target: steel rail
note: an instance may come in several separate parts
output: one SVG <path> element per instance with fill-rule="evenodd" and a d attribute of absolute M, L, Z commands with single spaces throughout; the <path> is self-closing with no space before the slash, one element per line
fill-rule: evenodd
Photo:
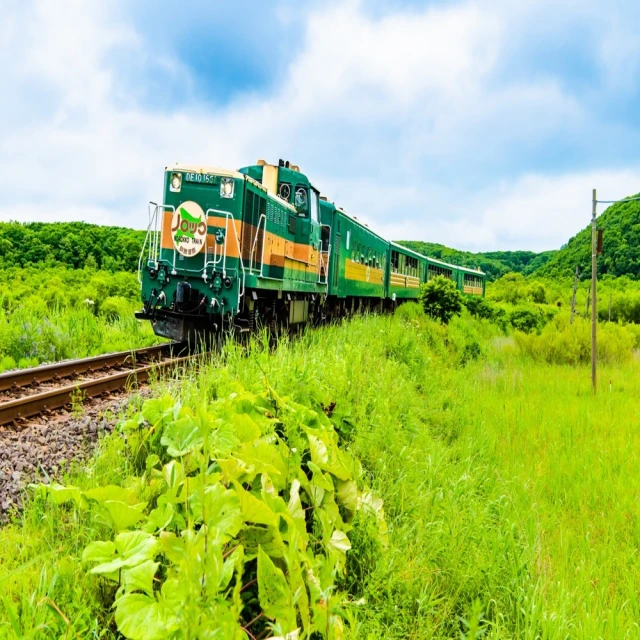
<path fill-rule="evenodd" d="M 62 408 L 72 402 L 74 394 L 78 394 L 80 390 L 85 398 L 95 397 L 110 392 L 125 388 L 134 383 L 138 384 L 147 381 L 152 371 L 162 371 L 185 363 L 191 360 L 194 356 L 185 356 L 142 366 L 129 371 L 120 372 L 98 378 L 64 386 L 48 391 L 5 402 L 0 404 L 0 425 L 4 425 L 20 419 L 28 418 L 47 411 Z"/>
<path fill-rule="evenodd" d="M 170 343 L 129 351 L 110 353 L 87 358 L 66 361 L 24 369 L 16 370 L 0 374 L 0 392 L 27 386 L 75 376 L 83 373 L 99 371 L 101 369 L 131 364 L 135 366 L 136 360 L 169 354 L 174 350 L 178 351 L 182 347 L 177 343 Z"/>

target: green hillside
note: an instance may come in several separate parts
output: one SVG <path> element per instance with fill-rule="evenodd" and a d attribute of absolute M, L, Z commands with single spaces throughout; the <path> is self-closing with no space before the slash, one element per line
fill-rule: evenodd
<path fill-rule="evenodd" d="M 598 227 L 604 230 L 603 252 L 598 261 L 598 275 L 609 274 L 616 277 L 626 275 L 633 278 L 640 278 L 640 201 L 631 201 L 616 204 L 611 206 L 598 217 Z M 590 278 L 591 260 L 591 226 L 589 225 L 575 236 L 545 264 L 537 271 L 538 275 L 550 276 L 554 277 L 570 275 L 574 272 L 577 264 L 582 278 Z"/>
<path fill-rule="evenodd" d="M 480 267 L 488 276 L 490 280 L 494 280 L 510 272 L 518 272 L 527 275 L 532 273 L 544 265 L 555 255 L 556 251 L 554 250 L 537 253 L 530 251 L 498 251 L 475 253 L 453 249 L 440 244 L 418 241 L 397 241 L 399 243 L 423 254 L 440 260 L 466 267 Z"/>
<path fill-rule="evenodd" d="M 79 222 L 40 223 L 0 222 L 0 268 L 41 264 L 64 264 L 72 268 L 96 267 L 113 271 L 117 270 L 136 271 L 145 232 L 126 228 L 96 225 Z"/>

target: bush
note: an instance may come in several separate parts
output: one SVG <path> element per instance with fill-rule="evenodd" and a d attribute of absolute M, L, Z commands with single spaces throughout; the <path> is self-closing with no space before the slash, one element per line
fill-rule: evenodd
<path fill-rule="evenodd" d="M 422 304 L 426 314 L 433 318 L 445 324 L 449 322 L 454 315 L 459 315 L 462 309 L 463 303 L 463 297 L 453 281 L 443 276 L 437 276 L 437 277 L 422 285 L 419 299 Z"/>
<path fill-rule="evenodd" d="M 541 313 L 534 307 L 526 307 L 520 306 L 513 309 L 509 314 L 509 321 L 513 328 L 524 333 L 530 333 L 538 331 L 543 325 L 543 318 Z"/>
<path fill-rule="evenodd" d="M 481 297 L 464 297 L 464 304 L 471 315 L 476 318 L 488 320 L 499 326 L 505 332 L 508 323 L 507 314 L 504 308 L 498 306 Z"/>
<path fill-rule="evenodd" d="M 552 364 L 563 364 L 576 365 L 589 363 L 591 359 L 591 329 L 589 320 L 575 317 L 573 325 L 569 324 L 568 318 L 563 316 L 545 327 L 539 335 L 516 332 L 514 339 L 518 349 L 535 360 Z M 633 332 L 624 327 L 610 323 L 598 325 L 598 360 L 604 364 L 615 364 L 627 362 L 631 358 L 636 339 Z"/>
<path fill-rule="evenodd" d="M 125 317 L 130 311 L 130 305 L 125 298 L 118 296 L 113 296 L 105 298 L 100 307 L 100 315 L 104 316 L 107 320 L 112 321 Z"/>
<path fill-rule="evenodd" d="M 509 321 L 512 327 L 517 330 L 526 333 L 539 332 L 545 326 L 554 319 L 559 310 L 555 307 L 550 305 L 523 305 L 513 308 L 509 313 Z"/>

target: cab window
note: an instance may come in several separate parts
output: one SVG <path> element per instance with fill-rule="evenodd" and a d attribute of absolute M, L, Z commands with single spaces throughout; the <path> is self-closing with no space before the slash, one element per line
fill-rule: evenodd
<path fill-rule="evenodd" d="M 309 211 L 308 194 L 306 187 L 299 185 L 295 188 L 294 200 L 294 204 L 299 216 L 307 216 Z"/>
<path fill-rule="evenodd" d="M 318 222 L 318 193 L 314 189 L 310 189 L 309 192 L 310 196 L 309 200 L 310 208 L 310 216 L 312 221 Z"/>

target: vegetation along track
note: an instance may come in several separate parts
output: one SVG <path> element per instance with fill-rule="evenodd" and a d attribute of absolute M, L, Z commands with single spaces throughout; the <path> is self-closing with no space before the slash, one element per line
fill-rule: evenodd
<path fill-rule="evenodd" d="M 185 346 L 177 343 L 171 343 L 131 351 L 112 353 L 83 359 L 73 360 L 27 369 L 8 372 L 0 375 L 0 397 L 9 398 L 0 404 L 0 425 L 4 425 L 48 411 L 64 407 L 72 402 L 75 395 L 80 393 L 82 398 L 94 397 L 126 387 L 134 380 L 138 383 L 146 381 L 152 371 L 160 371 L 177 365 L 189 359 L 184 354 Z M 74 377 L 74 382 L 67 382 Z"/>

